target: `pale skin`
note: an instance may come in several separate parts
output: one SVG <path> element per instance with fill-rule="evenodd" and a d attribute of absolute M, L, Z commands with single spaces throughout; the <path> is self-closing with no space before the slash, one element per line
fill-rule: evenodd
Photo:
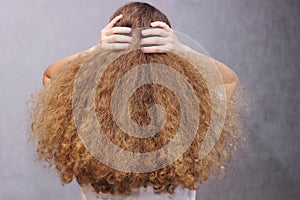
<path fill-rule="evenodd" d="M 142 47 L 141 50 L 145 53 L 165 53 L 170 51 L 193 50 L 179 42 L 174 32 L 166 23 L 160 21 L 156 21 L 151 23 L 151 29 L 147 29 L 142 31 L 142 36 L 154 36 L 141 39 L 140 44 L 143 45 L 160 45 L 158 46 L 152 46 Z M 106 50 L 123 50 L 128 48 L 133 37 L 119 34 L 125 34 L 131 32 L 131 28 L 127 27 L 114 27 L 115 23 L 119 21 L 122 17 L 122 15 L 117 16 L 101 30 L 100 38 L 97 44 L 102 48 Z M 238 78 L 235 72 L 227 66 L 221 62 L 217 60 L 212 58 L 218 67 L 219 71 L 221 74 L 225 88 L 227 98 L 230 99 L 236 91 L 238 83 Z M 55 73 L 58 73 L 61 68 L 69 61 L 77 57 L 81 52 L 74 54 L 58 60 L 52 64 L 45 70 L 43 78 L 43 83 L 44 85 L 48 84 Z M 94 46 L 83 52 L 88 52 L 92 51 L 97 46 Z"/>

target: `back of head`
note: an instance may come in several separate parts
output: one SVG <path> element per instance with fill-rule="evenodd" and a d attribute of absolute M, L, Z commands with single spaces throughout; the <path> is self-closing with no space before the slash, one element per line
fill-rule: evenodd
<path fill-rule="evenodd" d="M 60 175 L 63 183 L 70 183 L 75 177 L 81 186 L 90 185 L 98 192 L 117 194 L 128 194 L 135 188 L 152 185 L 157 192 L 167 192 L 172 194 L 179 185 L 192 190 L 198 189 L 197 185 L 215 173 L 212 169 L 225 170 L 221 163 L 229 157 L 225 149 L 228 141 L 232 139 L 232 130 L 236 128 L 228 111 L 227 124 L 222 131 L 220 138 L 220 143 L 215 146 L 209 155 L 200 160 L 199 155 L 200 147 L 210 123 L 211 112 L 209 91 L 204 79 L 187 60 L 173 53 L 155 54 L 145 54 L 138 49 L 117 57 L 113 62 L 109 63 L 107 68 L 103 73 L 100 80 L 93 80 L 99 68 L 103 67 L 108 55 L 114 56 L 115 52 L 104 53 L 100 51 L 87 55 L 82 55 L 68 65 L 58 76 L 54 78 L 50 86 L 39 92 L 34 102 L 35 106 L 32 112 L 32 122 L 31 131 L 33 138 L 38 139 L 38 147 L 37 151 L 39 159 L 46 161 L 55 166 L 56 170 Z M 87 149 L 78 133 L 73 116 L 72 100 L 74 91 L 74 85 L 78 71 L 85 68 L 86 84 L 99 81 L 98 85 L 93 88 L 96 92 L 96 113 L 98 121 L 106 135 L 114 144 L 125 150 L 137 153 L 145 153 L 155 151 L 168 144 L 175 136 L 181 120 L 185 117 L 178 101 L 172 90 L 162 85 L 153 83 L 144 85 L 133 92 L 128 105 L 132 120 L 142 127 L 148 124 L 152 121 L 148 112 L 154 104 L 161 104 L 165 109 L 167 114 L 164 128 L 153 137 L 145 138 L 137 138 L 120 129 L 114 119 L 111 109 L 111 97 L 117 82 L 122 76 L 135 67 L 151 63 L 156 63 L 169 66 L 180 73 L 187 80 L 194 90 L 201 113 L 198 129 L 193 141 L 187 150 L 173 162 L 158 169 L 148 172 L 137 173 L 118 170 L 105 165 L 99 160 Z M 157 9 L 147 3 L 133 2 L 127 4 L 120 8 L 113 14 L 112 18 L 122 13 L 123 17 L 115 26 L 126 26 L 134 28 L 150 27 L 150 23 L 157 20 L 166 22 L 170 26 L 167 17 Z M 94 130 L 89 128 L 90 119 L 86 118 L 84 131 L 91 136 Z M 147 166 L 152 164 L 146 158 L 144 163 L 128 163 L 132 165 Z M 127 162 L 126 158 L 113 156 L 111 161 Z M 92 145 L 98 140 L 88 136 L 89 141 Z M 81 84 L 82 94 L 86 94 L 86 86 Z M 136 73 L 133 77 L 142 79 L 143 75 Z M 169 77 L 169 81 L 180 82 L 174 77 Z M 157 161 L 165 159 L 164 155 L 159 155 Z M 86 101 L 83 101 L 82 108 L 86 108 Z M 111 154 L 103 149 L 102 154 Z M 187 94 L 183 92 L 183 96 Z"/>
<path fill-rule="evenodd" d="M 151 22 L 157 21 L 161 21 L 166 23 L 167 24 L 171 27 L 171 25 L 167 17 L 159 10 L 151 5 L 147 3 L 139 2 L 130 2 L 121 7 L 115 11 L 113 15 L 111 16 L 110 21 L 115 17 L 121 14 L 123 14 L 123 15 L 122 19 L 118 22 L 117 22 L 115 26 L 119 26 L 130 27 L 134 29 L 136 28 L 151 27 Z"/>

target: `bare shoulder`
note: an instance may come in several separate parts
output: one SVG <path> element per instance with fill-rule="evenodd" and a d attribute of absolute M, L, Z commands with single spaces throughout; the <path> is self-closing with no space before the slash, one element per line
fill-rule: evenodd
<path fill-rule="evenodd" d="M 228 66 L 222 62 L 214 58 L 212 58 L 215 63 L 216 64 L 221 75 L 223 79 L 224 84 L 232 83 L 233 82 L 238 81 L 238 77 L 236 73 Z"/>
<path fill-rule="evenodd" d="M 227 99 L 231 99 L 234 95 L 236 91 L 238 86 L 238 82 L 239 80 L 237 74 L 228 66 L 222 62 L 214 58 L 211 59 L 215 62 L 215 63 L 217 66 L 221 76 L 222 77 L 226 92 Z"/>
<path fill-rule="evenodd" d="M 96 47 L 94 46 L 87 50 L 70 55 L 66 57 L 60 59 L 54 62 L 45 69 L 43 76 L 43 83 L 44 85 L 48 83 L 50 81 L 54 74 L 59 73 L 60 70 L 69 62 L 77 58 L 80 54 L 85 52 L 87 53 L 91 51 Z"/>

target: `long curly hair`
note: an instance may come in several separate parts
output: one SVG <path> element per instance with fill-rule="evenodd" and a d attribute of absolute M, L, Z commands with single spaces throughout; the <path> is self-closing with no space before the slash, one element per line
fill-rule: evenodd
<path fill-rule="evenodd" d="M 240 115 L 241 108 L 238 95 L 236 95 L 226 102 L 226 116 L 224 126 L 217 142 L 209 153 L 203 158 L 199 157 L 200 150 L 211 121 L 212 106 L 208 85 L 203 77 L 188 60 L 172 52 L 160 54 L 145 54 L 139 49 L 131 50 L 125 53 L 115 52 L 105 52 L 100 49 L 90 53 L 83 53 L 65 65 L 59 73 L 54 76 L 50 83 L 34 94 L 32 101 L 32 108 L 30 118 L 30 135 L 32 140 L 37 142 L 37 159 L 49 163 L 48 167 L 55 168 L 64 184 L 70 183 L 75 177 L 80 186 L 91 185 L 95 192 L 109 193 L 113 195 L 120 194 L 130 194 L 133 189 L 152 185 L 155 192 L 166 192 L 172 194 L 179 185 L 190 190 L 197 190 L 203 181 L 226 173 L 226 168 L 240 141 L 243 137 Z M 152 121 L 148 109 L 156 104 L 162 105 L 167 113 L 164 127 L 152 137 L 142 138 L 135 137 L 121 130 L 116 123 L 111 108 L 111 96 L 118 80 L 125 74 L 133 68 L 148 63 L 156 63 L 172 67 L 186 79 L 194 91 L 201 113 L 199 120 L 199 125 L 193 141 L 183 153 L 172 162 L 155 170 L 146 172 L 129 172 L 115 169 L 104 164 L 87 148 L 86 141 L 79 135 L 74 116 L 74 86 L 79 70 L 84 70 L 84 75 L 88 81 L 80 87 L 80 94 L 86 94 L 86 86 L 88 82 L 99 81 L 95 88 L 95 103 L 94 108 L 99 125 L 108 139 L 115 145 L 127 151 L 142 153 L 155 151 L 170 143 L 175 136 L 182 118 L 182 112 L 180 103 L 173 91 L 162 85 L 153 83 L 144 85 L 133 92 L 129 100 L 129 107 L 131 119 L 140 126 L 145 126 Z M 148 27 L 152 21 L 160 20 L 170 24 L 165 15 L 155 8 L 145 3 L 128 3 L 113 14 L 112 18 L 122 12 L 124 16 L 116 26 L 129 26 L 133 28 Z M 90 121 L 85 121 L 86 126 L 83 130 L 90 145 L 99 144 L 95 138 L 88 137 L 94 130 L 88 125 Z M 107 66 L 99 80 L 95 80 L 100 67 L 90 67 L 97 66 Z M 141 166 L 154 165 L 145 159 L 144 163 L 127 163 Z M 156 159 L 164 159 L 166 155 L 162 155 Z M 126 162 L 126 158 L 120 158 L 120 162 Z M 142 74 L 135 74 L 135 78 L 140 77 Z M 83 99 L 82 107 L 87 107 Z M 102 154 L 110 154 L 103 149 Z"/>

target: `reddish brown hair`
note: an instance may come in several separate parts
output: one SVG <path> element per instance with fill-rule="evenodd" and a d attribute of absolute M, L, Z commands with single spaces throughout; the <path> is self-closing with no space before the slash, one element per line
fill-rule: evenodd
<path fill-rule="evenodd" d="M 111 15 L 110 21 L 114 18 L 120 14 L 123 14 L 123 16 L 119 22 L 117 22 L 115 26 L 122 26 L 134 28 L 151 27 L 151 22 L 157 21 L 161 21 L 166 23 L 167 24 L 171 27 L 171 25 L 167 17 L 159 10 L 151 5 L 147 3 L 139 2 L 130 2 L 121 7 L 117 10 L 116 10 L 112 16 Z"/>
<path fill-rule="evenodd" d="M 105 127 L 107 136 L 117 145 L 129 151 L 140 152 L 156 150 L 167 144 L 174 136 L 178 127 L 180 112 L 178 102 L 172 92 L 165 87 L 149 84 L 135 92 L 131 99 L 131 108 L 136 109 L 132 111 L 132 118 L 141 124 L 149 124 L 149 117 L 146 112 L 148 108 L 156 102 L 161 103 L 170 115 L 166 124 L 167 128 L 152 138 L 140 140 L 120 132 L 114 123 L 112 116 L 109 112 L 110 97 L 115 85 L 114 81 L 133 67 L 146 63 L 158 63 L 171 66 L 185 77 L 193 87 L 197 96 L 201 110 L 201 116 L 199 128 L 192 144 L 176 161 L 156 171 L 145 173 L 131 173 L 119 171 L 106 166 L 91 155 L 82 142 L 77 132 L 72 114 L 72 97 L 76 75 L 79 69 L 86 66 L 90 63 L 103 63 L 103 59 L 109 58 L 109 54 L 97 52 L 92 55 L 82 54 L 67 64 L 61 72 L 54 77 L 50 84 L 37 93 L 33 102 L 34 106 L 31 115 L 31 137 L 37 141 L 37 151 L 38 159 L 46 161 L 52 165 L 60 175 L 62 183 L 70 183 L 75 177 L 81 186 L 91 185 L 96 192 L 128 194 L 135 188 L 152 185 L 157 192 L 163 192 L 174 193 L 175 188 L 181 185 L 185 188 L 195 190 L 199 188 L 199 184 L 214 175 L 226 170 L 225 165 L 230 159 L 231 153 L 240 137 L 237 107 L 232 101 L 228 102 L 226 114 L 226 121 L 218 142 L 206 157 L 199 159 L 199 152 L 206 131 L 210 123 L 211 114 L 210 97 L 206 83 L 201 76 L 188 61 L 173 53 L 157 54 L 144 54 L 139 49 L 118 58 L 107 69 L 103 75 L 96 92 L 96 99 L 97 105 L 96 112 L 101 126 Z M 116 11 L 112 17 L 122 13 L 125 17 L 116 25 L 128 26 L 135 28 L 149 26 L 152 21 L 160 20 L 169 24 L 168 19 L 158 10 L 146 3 L 129 3 Z M 95 69 L 87 69 L 87 74 L 95 74 Z"/>

